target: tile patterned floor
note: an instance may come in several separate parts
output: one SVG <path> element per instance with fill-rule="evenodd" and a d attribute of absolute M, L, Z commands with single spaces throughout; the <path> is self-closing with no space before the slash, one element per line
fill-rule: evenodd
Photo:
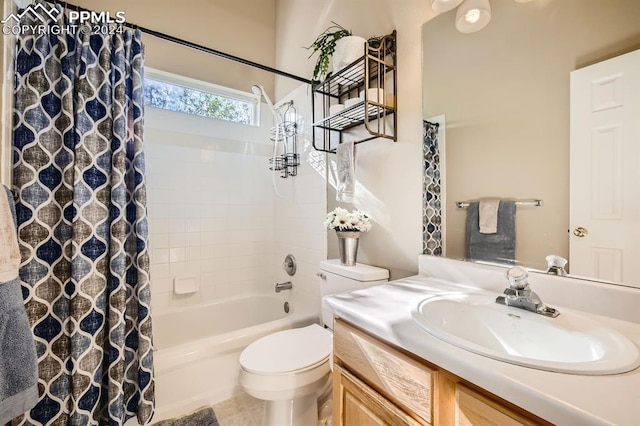
<path fill-rule="evenodd" d="M 262 422 L 264 406 L 264 401 L 259 400 L 243 393 L 231 399 L 212 405 L 220 426 L 261 426 Z"/>
<path fill-rule="evenodd" d="M 262 426 L 262 422 L 264 410 L 264 401 L 259 400 L 243 393 L 231 399 L 212 405 L 220 426 Z M 318 426 L 332 426 L 331 411 L 331 399 L 324 401 L 321 407 L 321 415 L 323 418 L 318 422 Z"/>

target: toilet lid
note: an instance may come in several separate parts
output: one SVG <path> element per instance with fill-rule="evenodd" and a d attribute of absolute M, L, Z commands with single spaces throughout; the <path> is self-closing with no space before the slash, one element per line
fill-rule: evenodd
<path fill-rule="evenodd" d="M 240 357 L 240 365 L 246 370 L 259 374 L 279 374 L 304 369 L 324 361 L 331 355 L 332 347 L 332 338 L 330 332 L 316 324 L 305 327 L 281 331 L 268 335 L 257 340 L 245 348 Z"/>

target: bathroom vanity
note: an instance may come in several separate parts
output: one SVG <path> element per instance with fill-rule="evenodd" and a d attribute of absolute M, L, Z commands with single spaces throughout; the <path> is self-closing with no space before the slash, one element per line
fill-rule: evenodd
<path fill-rule="evenodd" d="M 562 373 L 526 367 L 480 355 L 444 341 L 422 330 L 411 315 L 424 299 L 434 295 L 485 291 L 499 295 L 506 282 L 505 269 L 467 264 L 446 259 L 437 260 L 421 258 L 421 275 L 377 286 L 325 298 L 323 302 L 335 314 L 333 387 L 335 425 L 483 425 L 487 424 L 504 425 L 637 425 L 640 418 L 640 408 L 637 397 L 640 387 L 640 368 L 620 374 Z M 635 289 L 617 288 L 611 289 L 589 282 L 562 282 L 565 287 L 559 287 L 555 278 L 533 275 L 531 284 L 550 306 L 557 306 L 567 318 L 574 309 L 588 312 L 588 317 L 631 340 L 634 351 L 640 344 L 640 324 L 637 311 L 640 295 Z M 619 307 L 623 300 L 627 300 L 629 309 Z M 607 306 L 618 306 L 615 312 L 607 312 Z M 478 330 L 478 324 L 468 324 L 470 330 Z M 575 296 L 572 300 L 567 299 L 566 291 Z"/>
<path fill-rule="evenodd" d="M 386 344 L 370 334 L 348 323 L 338 319 L 335 323 L 334 334 L 334 363 L 333 380 L 334 424 L 363 426 L 384 424 L 401 425 L 469 425 L 492 424 L 503 426 L 512 425 L 548 425 L 549 423 L 437 366 L 402 350 Z"/>

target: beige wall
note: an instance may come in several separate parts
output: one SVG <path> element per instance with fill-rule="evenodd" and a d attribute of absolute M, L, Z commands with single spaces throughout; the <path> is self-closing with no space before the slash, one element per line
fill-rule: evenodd
<path fill-rule="evenodd" d="M 138 25 L 227 53 L 269 66 L 273 66 L 275 62 L 275 0 L 191 0 L 187 2 L 177 2 L 173 0 L 79 0 L 70 2 L 92 10 L 125 11 L 127 21 Z M 274 79 L 273 74 L 223 59 L 144 34 L 146 66 L 249 92 L 253 83 L 260 83 L 273 96 Z"/>
<path fill-rule="evenodd" d="M 447 256 L 464 257 L 465 212 L 455 208 L 454 202 L 489 197 L 520 198 L 543 198 L 544 208 L 517 208 L 517 257 L 527 265 L 544 268 L 544 255 L 555 253 L 568 258 L 569 128 L 569 73 L 576 69 L 640 47 L 640 2 L 636 0 L 538 0 L 523 4 L 505 0 L 492 1 L 492 20 L 484 30 L 471 34 L 460 34 L 454 27 L 452 12 L 428 22 L 423 28 L 424 60 L 423 84 L 425 118 L 446 113 L 446 138 Z"/>
<path fill-rule="evenodd" d="M 357 178 L 359 185 L 355 203 L 344 207 L 364 209 L 376 219 L 373 229 L 361 238 L 358 261 L 390 268 L 393 279 L 417 273 L 417 258 L 421 251 L 422 150 L 421 73 L 421 25 L 433 15 L 426 0 L 372 0 L 328 1 L 306 0 L 276 0 L 276 64 L 278 68 L 307 77 L 311 77 L 314 61 L 307 59 L 309 52 L 301 47 L 310 45 L 317 35 L 334 21 L 352 30 L 354 34 L 366 37 L 390 33 L 395 28 L 398 32 L 398 143 L 385 140 L 376 140 L 358 145 L 358 165 Z M 277 78 L 276 94 L 287 93 L 294 84 Z M 328 233 L 329 257 L 338 257 L 334 233 Z M 336 204 L 334 191 L 329 187 L 327 209 L 333 209 Z M 336 157 L 331 153 L 330 160 Z"/>

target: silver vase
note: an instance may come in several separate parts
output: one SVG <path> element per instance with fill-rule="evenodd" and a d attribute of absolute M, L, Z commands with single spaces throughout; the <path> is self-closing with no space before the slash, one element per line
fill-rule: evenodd
<path fill-rule="evenodd" d="M 360 232 L 345 232 L 335 231 L 338 238 L 338 243 L 340 255 L 340 260 L 342 265 L 349 266 L 355 266 L 356 262 L 359 238 L 360 236 Z"/>

